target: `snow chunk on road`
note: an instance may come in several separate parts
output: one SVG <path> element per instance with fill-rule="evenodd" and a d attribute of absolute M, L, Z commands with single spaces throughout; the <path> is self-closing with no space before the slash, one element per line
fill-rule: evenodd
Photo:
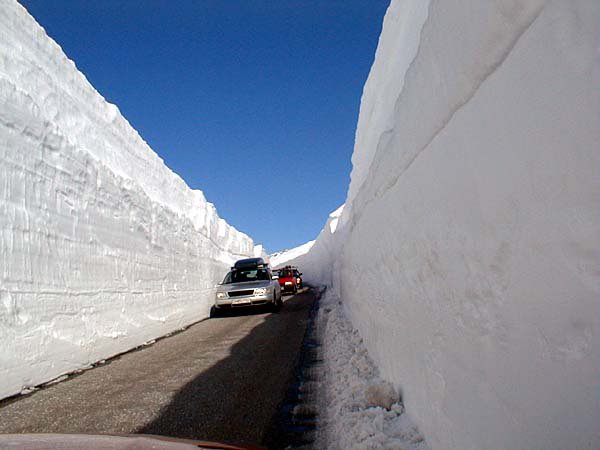
<path fill-rule="evenodd" d="M 374 383 L 368 386 L 365 392 L 365 399 L 367 407 L 378 407 L 390 410 L 393 404 L 399 402 L 399 397 L 393 386 L 389 382 L 383 381 L 378 383 Z"/>
<path fill-rule="evenodd" d="M 358 332 L 346 318 L 338 297 L 330 294 L 322 298 L 317 324 L 322 343 L 324 364 L 323 399 L 320 405 L 320 417 L 317 447 L 335 449 L 376 449 L 429 450 L 423 437 L 407 415 L 396 390 L 391 383 L 380 378 L 379 371 L 371 360 Z"/>

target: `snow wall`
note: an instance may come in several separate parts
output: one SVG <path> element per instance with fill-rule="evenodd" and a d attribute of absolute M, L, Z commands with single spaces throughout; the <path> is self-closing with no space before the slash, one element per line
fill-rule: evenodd
<path fill-rule="evenodd" d="M 221 280 L 234 259 L 253 255 L 253 241 L 224 222 L 200 191 L 191 190 L 182 179 L 168 169 L 118 111 L 115 105 L 108 104 L 26 11 L 13 0 L 0 0 L 0 329 L 0 399 L 131 348 L 208 316 L 214 285 Z"/>
<path fill-rule="evenodd" d="M 382 373 L 400 389 L 409 415 L 423 432 L 432 450 L 600 449 L 600 101 L 600 3 L 596 0 L 500 0 L 393 0 L 387 12 L 374 63 L 364 89 L 357 128 L 352 175 L 346 203 L 333 235 L 326 226 L 309 253 L 285 262 L 299 265 L 309 283 L 327 281 L 340 297 Z M 327 245 L 329 252 L 315 255 Z"/>

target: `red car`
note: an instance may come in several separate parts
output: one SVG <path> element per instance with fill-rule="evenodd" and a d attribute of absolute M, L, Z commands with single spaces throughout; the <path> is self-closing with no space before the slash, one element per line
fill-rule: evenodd
<path fill-rule="evenodd" d="M 280 269 L 276 269 L 274 272 L 278 275 L 278 281 L 282 292 L 291 292 L 296 295 L 302 279 L 296 276 L 299 272 L 289 265 L 285 267 Z"/>

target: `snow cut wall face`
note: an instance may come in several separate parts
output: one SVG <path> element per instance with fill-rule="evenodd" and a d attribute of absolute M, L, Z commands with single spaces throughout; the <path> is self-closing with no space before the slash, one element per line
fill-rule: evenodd
<path fill-rule="evenodd" d="M 201 192 L 190 190 L 178 176 L 171 172 L 123 118 L 114 105 L 107 104 L 57 46 L 19 4 L 9 0 L 0 0 L 0 378 L 1 398 L 103 359 L 206 317 L 214 296 L 213 289 L 235 259 L 253 255 L 253 241 L 219 218 L 213 205 L 207 202 Z"/>
<path fill-rule="evenodd" d="M 316 240 L 308 242 L 304 244 L 271 257 L 270 261 L 273 268 L 280 268 L 286 265 L 290 265 L 297 266 L 302 274 L 303 282 L 309 285 L 316 286 L 333 286 L 334 267 L 335 263 L 334 256 L 338 253 L 335 247 L 339 241 L 335 235 L 339 218 L 344 208 L 344 204 L 329 215 L 326 225 L 320 233 Z"/>
<path fill-rule="evenodd" d="M 447 450 L 508 449 L 600 449 L 600 232 L 600 88 L 600 3 L 595 0 L 537 1 L 393 0 L 387 13 L 375 60 L 362 98 L 349 195 L 334 236 L 326 237 L 333 252 L 320 261 L 323 274 L 335 263 L 332 285 L 339 290 L 347 312 L 362 335 L 383 376 L 401 389 L 407 410 L 433 449 Z"/>

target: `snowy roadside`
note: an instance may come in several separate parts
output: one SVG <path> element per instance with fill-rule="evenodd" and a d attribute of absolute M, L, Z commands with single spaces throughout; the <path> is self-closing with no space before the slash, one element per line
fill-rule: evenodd
<path fill-rule="evenodd" d="M 429 449 L 423 437 L 404 412 L 404 407 L 392 385 L 380 378 L 378 370 L 370 358 L 358 332 L 344 314 L 340 299 L 327 292 L 320 301 L 317 326 L 322 345 L 323 368 L 319 412 L 319 423 L 316 447 L 332 449 L 378 449 L 425 450 Z"/>

